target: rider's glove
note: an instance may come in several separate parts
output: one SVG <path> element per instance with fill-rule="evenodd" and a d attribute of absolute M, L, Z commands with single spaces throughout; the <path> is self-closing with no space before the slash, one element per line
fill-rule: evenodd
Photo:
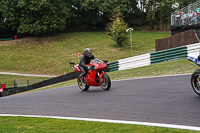
<path fill-rule="evenodd" d="M 87 65 L 87 69 L 90 70 L 90 66 Z"/>

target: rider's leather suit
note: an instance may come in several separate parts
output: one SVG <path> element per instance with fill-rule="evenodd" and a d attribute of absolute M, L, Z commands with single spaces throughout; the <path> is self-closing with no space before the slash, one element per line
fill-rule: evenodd
<path fill-rule="evenodd" d="M 79 64 L 79 69 L 83 72 L 78 76 L 82 77 L 80 76 L 85 76 L 87 73 L 86 69 L 88 69 L 87 63 L 88 65 L 90 63 L 91 59 L 95 59 L 94 55 L 93 55 L 90 57 L 89 57 L 84 54 L 82 55 L 81 56 Z"/>

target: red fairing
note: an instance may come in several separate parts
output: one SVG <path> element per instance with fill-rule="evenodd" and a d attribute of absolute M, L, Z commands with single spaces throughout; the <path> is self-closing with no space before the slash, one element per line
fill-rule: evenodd
<path fill-rule="evenodd" d="M 91 67 L 93 64 L 95 67 L 95 69 L 93 70 L 89 70 L 91 71 L 87 70 L 86 80 L 87 82 L 88 87 L 89 86 L 100 86 L 99 79 L 99 77 L 101 81 L 103 81 L 103 77 L 102 77 L 105 72 L 104 72 L 106 67 L 108 66 L 102 61 L 97 59 L 94 59 L 94 60 L 89 63 L 91 64 L 86 64 Z M 78 67 L 78 65 L 75 65 L 74 68 L 77 72 L 81 73 L 81 72 Z M 98 76 L 97 72 L 98 73 L 100 74 Z M 102 72 L 100 73 L 99 73 L 100 71 Z M 104 70 L 102 71 L 100 70 Z"/>
<path fill-rule="evenodd" d="M 86 74 L 87 85 L 90 86 L 99 86 L 101 85 L 97 82 L 98 78 L 97 76 L 96 78 L 97 70 L 91 70 L 93 71 L 88 71 L 87 76 Z"/>

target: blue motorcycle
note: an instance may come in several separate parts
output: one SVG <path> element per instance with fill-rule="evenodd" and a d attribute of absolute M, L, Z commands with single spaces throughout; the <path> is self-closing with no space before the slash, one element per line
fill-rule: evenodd
<path fill-rule="evenodd" d="M 194 71 L 191 77 L 191 83 L 192 87 L 196 94 L 200 96 L 200 69 L 198 69 Z M 197 58 L 190 56 L 188 56 L 188 60 L 192 61 L 193 62 L 197 65 L 200 66 L 200 55 L 196 57 Z"/>

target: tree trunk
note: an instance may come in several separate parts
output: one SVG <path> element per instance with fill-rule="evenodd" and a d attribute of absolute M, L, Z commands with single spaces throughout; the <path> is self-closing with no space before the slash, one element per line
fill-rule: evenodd
<path fill-rule="evenodd" d="M 162 23 L 160 23 L 160 30 L 162 30 Z"/>
<path fill-rule="evenodd" d="M 157 30 L 157 26 L 155 24 L 154 28 L 155 32 Z"/>
<path fill-rule="evenodd" d="M 151 12 L 152 18 L 153 20 L 153 14 L 154 6 L 154 2 L 152 0 L 152 3 L 151 8 L 152 6 L 151 10 L 153 10 Z"/>
<path fill-rule="evenodd" d="M 141 9 L 143 12 L 143 5 L 142 0 L 140 0 Z"/>
<path fill-rule="evenodd" d="M 155 0 L 153 0 L 152 7 L 153 5 L 152 10 L 152 20 L 155 20 L 155 12 L 156 2 L 153 1 Z M 153 27 L 154 25 L 154 30 L 157 30 L 157 28 L 154 22 Z"/>
<path fill-rule="evenodd" d="M 155 14 L 156 2 L 154 2 L 153 7 L 153 19 L 155 19 Z"/>
<path fill-rule="evenodd" d="M 162 30 L 162 13 L 161 11 L 160 18 L 160 30 Z"/>
<path fill-rule="evenodd" d="M 93 20 L 93 25 L 92 29 L 96 29 L 97 18 L 96 11 L 93 11 L 93 16 L 92 20 L 93 18 L 92 22 Z"/>
<path fill-rule="evenodd" d="M 170 24 L 168 23 L 167 29 L 169 32 L 170 28 Z"/>

